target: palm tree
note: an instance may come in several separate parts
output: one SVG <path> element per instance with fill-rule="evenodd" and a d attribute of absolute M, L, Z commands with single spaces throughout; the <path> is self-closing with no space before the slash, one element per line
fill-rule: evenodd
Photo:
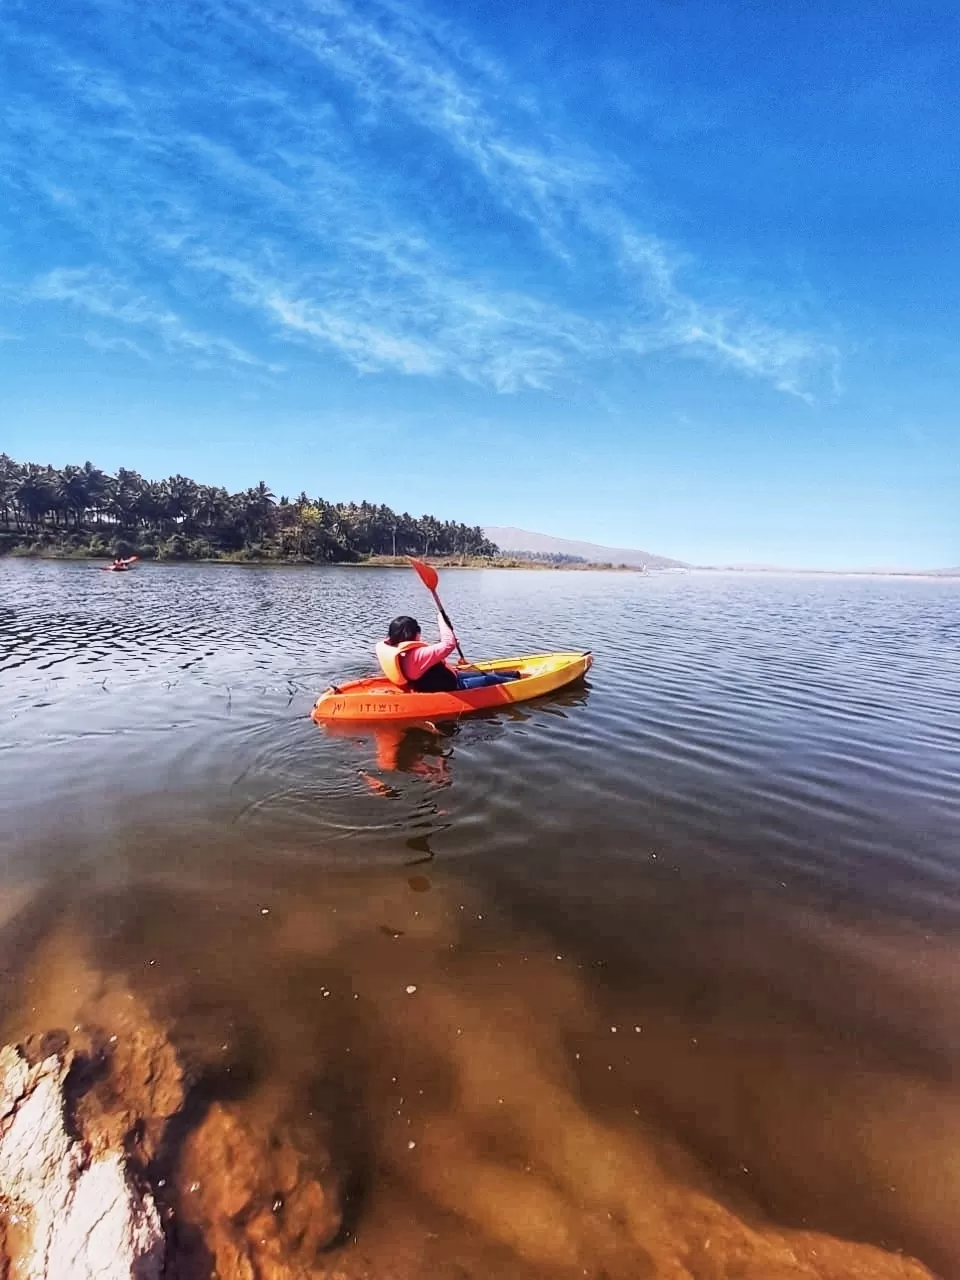
<path fill-rule="evenodd" d="M 28 523 L 33 529 L 38 530 L 42 524 L 47 513 L 53 509 L 55 501 L 51 479 L 47 472 L 53 469 L 40 467 L 35 464 L 28 464 L 21 473 L 16 485 L 15 498 Z"/>
<path fill-rule="evenodd" d="M 108 483 L 106 507 L 122 529 L 131 529 L 138 521 L 137 507 L 144 493 L 145 483 L 137 472 L 121 468 Z"/>
<path fill-rule="evenodd" d="M 69 464 L 59 472 L 56 479 L 56 496 L 62 504 L 68 521 L 71 512 L 73 516 L 75 529 L 79 532 L 85 512 L 90 503 L 90 495 L 86 476 L 81 468 Z"/>
<path fill-rule="evenodd" d="M 208 529 L 223 523 L 227 513 L 229 504 L 229 496 L 225 489 L 202 485 L 198 488 L 196 508 L 196 518 Z"/>
<path fill-rule="evenodd" d="M 425 514 L 417 522 L 419 534 L 422 540 L 422 550 L 424 555 L 429 555 L 431 548 L 436 546 L 442 533 L 442 527 L 435 517 Z"/>
<path fill-rule="evenodd" d="M 168 498 L 165 484 L 156 482 L 145 482 L 133 495 L 131 511 L 134 523 L 158 531 L 162 529 Z"/>
<path fill-rule="evenodd" d="M 276 500 L 274 494 L 262 480 L 258 485 L 245 491 L 240 497 L 243 508 L 242 518 L 247 527 L 250 537 L 261 544 L 273 521 L 272 516 Z"/>
<path fill-rule="evenodd" d="M 22 526 L 16 501 L 16 496 L 21 470 L 19 466 L 5 453 L 1 453 L 0 458 L 0 519 L 6 527 L 12 523 L 12 517 L 16 517 L 18 528 Z"/>
<path fill-rule="evenodd" d="M 104 501 L 108 492 L 108 478 L 104 472 L 93 465 L 90 461 L 86 461 L 81 469 L 83 474 L 87 492 L 89 508 L 95 509 L 98 527 L 102 523 Z"/>
<path fill-rule="evenodd" d="M 199 497 L 199 486 L 192 480 L 178 474 L 169 478 L 165 483 L 167 495 L 167 513 L 171 519 L 177 522 L 190 521 L 194 518 L 197 509 Z"/>

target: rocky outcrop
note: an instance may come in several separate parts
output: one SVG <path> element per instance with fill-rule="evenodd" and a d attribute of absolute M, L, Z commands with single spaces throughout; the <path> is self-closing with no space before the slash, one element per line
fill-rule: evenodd
<path fill-rule="evenodd" d="M 165 1241 L 156 1204 L 149 1189 L 137 1185 L 122 1150 L 88 1142 L 71 1129 L 66 1087 L 76 1056 L 59 1045 L 52 1054 L 37 1045 L 0 1050 L 0 1193 L 4 1205 L 6 1262 L 18 1280 L 47 1280 L 51 1277 L 68 1277 L 72 1280 L 160 1280 L 165 1260 Z"/>
<path fill-rule="evenodd" d="M 265 1100 L 215 1101 L 207 1095 L 202 1061 L 186 1076 L 165 1031 L 127 990 L 117 987 L 100 992 L 72 1033 L 52 1032 L 0 1050 L 0 1280 L 208 1280 L 301 1280 L 326 1273 L 317 1260 L 341 1229 L 340 1196 L 327 1161 L 303 1157 L 276 1108 Z"/>

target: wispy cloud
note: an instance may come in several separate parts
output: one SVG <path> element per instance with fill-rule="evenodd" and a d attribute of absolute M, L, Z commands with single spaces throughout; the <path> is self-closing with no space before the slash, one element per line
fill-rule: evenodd
<path fill-rule="evenodd" d="M 200 332 L 187 326 L 177 314 L 168 310 L 158 310 L 145 296 L 132 291 L 129 287 L 102 269 L 74 269 L 58 268 L 36 279 L 28 294 L 37 301 L 66 303 L 90 314 L 126 325 L 137 326 L 156 335 L 166 347 L 183 349 L 209 357 L 223 358 L 241 365 L 260 368 L 268 367 L 265 362 L 247 352 L 228 339 Z M 101 350 L 116 349 L 118 341 L 129 349 L 143 351 L 128 339 L 113 339 L 113 348 L 101 344 L 112 340 L 100 338 Z M 85 333 L 83 338 L 89 342 L 91 334 Z"/>
<path fill-rule="evenodd" d="M 566 355 L 600 355 L 603 329 L 525 296 L 503 292 L 490 296 L 413 258 L 405 258 L 397 244 L 379 246 L 380 256 L 388 256 L 394 273 L 402 276 L 403 288 L 393 288 L 390 306 L 384 307 L 384 288 L 373 281 L 355 283 L 348 308 L 315 300 L 322 288 L 305 289 L 303 280 L 279 278 L 275 269 L 267 275 L 245 262 L 180 244 L 192 267 L 220 278 L 236 301 L 265 315 L 285 337 L 337 351 L 364 373 L 393 369 L 406 374 L 452 375 L 508 393 L 524 387 L 545 389 L 556 375 Z"/>
<path fill-rule="evenodd" d="M 0 172 L 13 210 L 35 220 L 38 201 L 58 226 L 72 226 L 82 271 L 46 261 L 30 291 L 35 300 L 66 306 L 151 336 L 161 346 L 240 369 L 276 369 L 262 350 L 278 340 L 344 360 L 361 372 L 459 378 L 506 393 L 590 378 L 613 363 L 684 357 L 763 382 L 804 399 L 832 386 L 838 357 L 832 345 L 771 313 L 742 286 L 720 296 L 703 269 L 639 214 L 632 173 L 614 156 L 595 153 L 457 27 L 405 0 L 197 0 L 186 23 L 180 10 L 135 5 L 132 0 L 89 0 L 102 22 L 104 49 L 56 46 L 34 29 L 23 6 L 6 34 L 33 63 L 31 84 L 7 95 Z"/>
<path fill-rule="evenodd" d="M 308 5 L 278 6 L 257 12 L 259 19 L 278 35 L 299 45 L 380 113 L 401 113 L 433 138 L 441 138 L 482 176 L 499 200 L 532 222 L 551 245 L 568 203 L 577 204 L 587 192 L 605 187 L 613 176 L 609 159 L 601 163 L 584 151 L 577 155 L 567 139 L 556 139 L 543 126 L 534 103 L 512 84 L 503 68 L 471 47 L 461 34 L 413 5 L 404 6 L 388 2 L 361 6 L 338 0 L 314 0 Z"/>
<path fill-rule="evenodd" d="M 620 337 L 624 348 L 641 356 L 656 352 L 672 352 L 685 357 L 700 359 L 771 383 L 777 390 L 813 402 L 812 386 L 822 386 L 833 392 L 837 389 L 839 354 L 835 347 L 811 334 L 780 328 L 761 319 L 732 303 L 725 306 L 704 304 L 677 286 L 678 267 L 672 263 L 662 245 L 628 236 L 625 248 L 629 258 L 638 263 L 653 294 L 649 322 L 624 328 Z"/>
<path fill-rule="evenodd" d="M 152 359 L 150 355 L 142 346 L 131 339 L 120 336 L 106 336 L 96 331 L 88 330 L 82 334 L 85 343 L 93 349 L 104 353 L 131 354 L 148 361 Z"/>

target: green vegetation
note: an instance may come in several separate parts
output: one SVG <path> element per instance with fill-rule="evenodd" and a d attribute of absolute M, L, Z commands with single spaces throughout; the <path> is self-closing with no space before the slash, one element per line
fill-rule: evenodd
<path fill-rule="evenodd" d="M 449 557 L 463 563 L 491 560 L 499 549 L 485 538 L 482 529 L 425 515 L 416 518 L 373 503 L 333 503 L 301 493 L 295 500 L 277 499 L 264 482 L 237 495 L 177 475 L 160 482 L 147 481 L 135 471 L 121 469 L 112 477 L 89 463 L 61 468 L 19 463 L 0 453 L 0 553 L 100 557 L 138 554 L 142 559 L 193 560 L 356 562 L 372 557 L 416 555 Z"/>
<path fill-rule="evenodd" d="M 518 550 L 511 554 L 524 562 L 548 565 L 554 567 L 584 567 L 589 563 L 584 557 L 558 552 L 539 552 Z"/>

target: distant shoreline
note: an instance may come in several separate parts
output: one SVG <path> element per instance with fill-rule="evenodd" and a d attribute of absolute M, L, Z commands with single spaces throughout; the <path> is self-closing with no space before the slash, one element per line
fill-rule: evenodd
<path fill-rule="evenodd" d="M 331 561 L 291 557 L 224 556 L 202 558 L 156 557 L 141 557 L 138 563 L 173 566 L 194 565 L 216 565 L 257 568 L 335 568 L 339 569 L 410 568 L 407 557 L 372 556 L 355 560 Z M 530 560 L 509 556 L 491 557 L 444 557 L 422 556 L 422 560 L 439 569 L 480 569 L 558 571 L 594 571 L 643 574 L 648 571 L 639 566 L 598 563 L 553 562 Z M 0 556 L 0 564 L 5 560 L 39 560 L 89 564 L 100 567 L 110 563 L 113 556 L 95 556 L 85 552 L 66 552 L 58 549 L 28 550 L 18 548 Z"/>
<path fill-rule="evenodd" d="M 954 582 L 960 580 L 960 568 L 944 570 L 822 569 L 688 565 L 681 568 L 662 568 L 610 563 L 530 560 L 515 556 L 504 555 L 497 557 L 424 556 L 420 558 L 438 569 L 477 569 L 623 573 L 650 576 L 704 574 L 773 577 L 779 576 L 885 578 Z M 346 569 L 409 568 L 408 557 L 371 556 L 355 560 L 331 561 L 291 557 L 257 557 L 228 555 L 202 558 L 141 557 L 140 564 L 171 565 L 217 565 L 256 568 L 289 568 L 300 569 L 313 567 Z M 0 555 L 0 563 L 6 560 L 39 560 L 89 564 L 96 567 L 108 564 L 113 557 L 91 555 L 85 551 L 71 552 L 53 548 L 41 550 L 17 548 Z"/>

